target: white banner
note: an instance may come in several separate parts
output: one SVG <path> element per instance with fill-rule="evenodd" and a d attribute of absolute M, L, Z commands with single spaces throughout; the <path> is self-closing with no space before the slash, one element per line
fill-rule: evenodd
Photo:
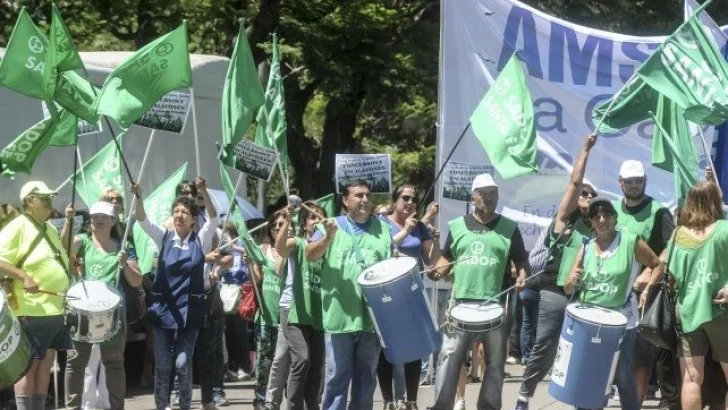
<path fill-rule="evenodd" d="M 274 149 L 265 147 L 257 144 L 250 140 L 243 138 L 235 147 L 234 151 L 236 157 L 235 168 L 244 173 L 259 179 L 269 182 L 276 167 L 278 160 L 278 152 Z"/>
<path fill-rule="evenodd" d="M 527 82 L 533 99 L 538 141 L 540 174 L 504 181 L 495 176 L 500 188 L 500 210 L 505 216 L 518 221 L 528 248 L 554 215 L 569 178 L 573 163 L 587 136 L 595 126 L 591 118 L 593 108 L 616 92 L 632 75 L 639 66 L 662 41 L 663 37 L 635 37 L 606 32 L 576 25 L 553 17 L 513 0 L 443 0 L 442 23 L 437 169 L 442 166 L 473 111 L 514 50 L 520 50 Z M 618 181 L 618 169 L 625 159 L 638 159 L 646 165 L 648 179 L 647 192 L 670 207 L 675 204 L 673 175 L 650 166 L 653 124 L 646 121 L 614 134 L 601 135 L 589 158 L 586 176 L 599 190 L 601 196 L 613 199 L 623 196 Z M 451 158 L 456 161 L 478 164 L 488 164 L 488 157 L 470 129 Z M 440 230 L 446 235 L 448 221 L 463 214 L 462 203 L 441 197 L 443 180 L 437 190 L 441 207 Z M 697 144 L 701 170 L 707 165 L 703 149 Z M 710 146 L 713 134 L 712 130 L 705 135 Z"/>
<path fill-rule="evenodd" d="M 391 159 L 390 154 L 336 154 L 335 165 L 335 181 L 337 194 L 343 192 L 348 184 L 357 180 L 362 180 L 368 182 L 373 194 L 382 193 L 391 193 L 392 189 L 391 178 Z"/>
<path fill-rule="evenodd" d="M 471 190 L 473 181 L 477 175 L 484 173 L 493 174 L 495 170 L 493 166 L 482 164 L 470 164 L 450 160 L 445 166 L 442 176 L 442 198 L 467 202 L 471 202 Z"/>
<path fill-rule="evenodd" d="M 190 94 L 175 92 L 170 92 L 161 97 L 144 115 L 143 117 L 133 123 L 142 127 L 176 133 L 183 133 L 186 123 L 190 107 Z"/>

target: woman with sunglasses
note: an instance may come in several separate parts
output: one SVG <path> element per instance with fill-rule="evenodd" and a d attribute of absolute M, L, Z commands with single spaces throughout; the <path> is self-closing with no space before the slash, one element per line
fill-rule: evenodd
<path fill-rule="evenodd" d="M 426 225 L 415 217 L 418 200 L 416 186 L 409 184 L 403 184 L 394 190 L 392 197 L 391 213 L 387 216 L 380 216 L 381 219 L 389 224 L 394 248 L 400 255 L 412 257 L 418 260 L 418 270 L 423 270 L 425 265 L 429 265 L 440 258 L 440 246 L 437 238 L 433 239 Z M 385 405 L 385 410 L 408 410 L 417 409 L 417 398 L 422 361 L 421 359 L 404 364 L 404 369 L 402 373 L 401 365 L 394 365 L 388 362 L 381 352 L 377 371 L 380 387 Z M 404 374 L 404 378 L 407 401 L 404 401 L 404 393 L 400 385 L 401 379 L 394 377 L 396 373 Z M 435 216 L 428 212 L 435 212 L 436 208 L 432 206 L 423 219 L 430 220 Z M 393 366 L 400 366 L 398 370 Z M 394 393 L 392 387 L 394 381 Z"/>

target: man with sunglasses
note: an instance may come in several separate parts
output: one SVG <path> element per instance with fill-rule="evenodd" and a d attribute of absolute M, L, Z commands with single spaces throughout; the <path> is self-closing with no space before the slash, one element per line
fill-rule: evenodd
<path fill-rule="evenodd" d="M 617 227 L 637 235 L 646 242 L 655 254 L 659 255 L 665 248 L 675 227 L 673 216 L 667 208 L 645 193 L 647 180 L 643 164 L 635 160 L 627 160 L 620 166 L 619 182 L 625 198 L 612 203 L 617 212 Z M 658 348 L 642 338 L 638 336 L 636 348 L 634 365 L 640 404 L 646 396 L 653 366 L 656 361 L 657 373 L 661 395 L 659 408 L 674 410 L 679 409 L 679 376 L 677 359 L 672 351 Z M 635 291 L 642 292 L 647 284 L 651 270 L 645 268 L 635 284 Z"/>
<path fill-rule="evenodd" d="M 524 374 L 515 410 L 528 410 L 529 402 L 535 392 L 536 387 L 550 371 L 556 358 L 560 334 L 564 318 L 564 312 L 569 300 L 564 291 L 563 287 L 577 255 L 583 244 L 583 239 L 592 236 L 587 216 L 589 200 L 598 196 L 593 186 L 583 181 L 589 154 L 597 139 L 596 135 L 589 135 L 586 140 L 572 171 L 570 182 L 559 204 L 557 214 L 549 227 L 541 234 L 529 256 L 530 265 L 534 273 L 541 273 L 537 286 L 539 290 L 538 321 L 535 340 Z"/>
<path fill-rule="evenodd" d="M 457 303 L 472 302 L 499 303 L 490 300 L 501 291 L 505 278 L 510 278 L 510 261 L 515 264 L 518 277 L 516 284 L 519 292 L 525 287 L 525 278 L 530 272 L 527 253 L 517 223 L 496 212 L 499 197 L 498 186 L 489 173 L 477 175 L 471 187 L 471 199 L 474 206 L 474 213 L 449 221 L 449 232 L 441 257 L 436 266 L 428 275 L 432 280 L 453 280 L 452 299 Z M 505 324 L 498 329 L 488 332 L 469 332 L 445 328 L 435 382 L 435 403 L 431 409 L 444 410 L 453 410 L 460 371 L 465 361 L 466 352 L 474 341 L 483 341 L 486 353 L 486 369 L 477 405 L 478 409 L 495 410 L 501 409 L 508 334 L 509 325 Z M 456 265 L 447 265 L 453 261 L 459 261 Z"/>
<path fill-rule="evenodd" d="M 72 348 L 69 333 L 65 326 L 64 308 L 65 300 L 63 296 L 70 286 L 68 256 L 63 247 L 58 232 L 48 221 L 52 212 L 52 198 L 58 193 L 50 189 L 42 181 L 30 181 L 21 188 L 20 197 L 25 213 L 11 221 L 3 230 L 0 240 L 0 275 L 12 279 L 11 291 L 8 295 L 8 304 L 12 309 L 13 315 L 17 317 L 31 344 L 33 359 L 27 372 L 14 386 L 17 410 L 44 410 L 52 366 L 56 350 L 66 350 Z M 69 221 L 67 216 L 64 229 L 70 232 Z M 11 372 L 23 369 L 6 369 Z M 17 304 L 11 303 L 12 298 Z"/>

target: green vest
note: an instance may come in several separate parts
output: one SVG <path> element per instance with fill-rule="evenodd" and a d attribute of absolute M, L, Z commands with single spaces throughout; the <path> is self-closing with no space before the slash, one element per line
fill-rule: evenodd
<path fill-rule="evenodd" d="M 562 258 L 559 267 L 559 274 L 557 278 L 557 285 L 563 287 L 570 273 L 579 252 L 583 247 L 584 238 L 591 238 L 592 234 L 591 230 L 587 224 L 583 222 L 582 218 L 579 218 L 572 229 L 572 232 L 570 237 L 565 244 L 562 251 Z M 552 244 L 556 238 L 556 234 L 552 232 Z"/>
<path fill-rule="evenodd" d="M 661 203 L 651 198 L 650 206 L 645 206 L 641 211 L 636 214 L 628 214 L 624 200 L 619 200 L 612 203 L 617 213 L 617 222 L 616 229 L 626 230 L 638 236 L 646 242 L 649 242 L 655 222 L 655 218 L 657 211 L 665 207 Z"/>
<path fill-rule="evenodd" d="M 270 326 L 278 326 L 280 318 L 280 309 L 279 304 L 282 290 L 285 284 L 285 280 L 287 273 L 287 262 L 285 259 L 281 266 L 281 276 L 279 277 L 275 271 L 275 262 L 266 256 L 266 263 L 262 265 L 263 274 L 262 287 L 260 294 L 262 301 L 262 306 L 260 306 L 256 314 L 255 323 L 259 325 Z"/>
<path fill-rule="evenodd" d="M 675 280 L 677 289 L 679 309 L 682 330 L 687 333 L 693 332 L 703 324 L 712 321 L 725 312 L 720 306 L 713 303 L 713 299 L 721 288 L 728 284 L 728 221 L 722 220 L 717 222 L 709 236 L 703 242 L 691 244 L 681 240 L 680 230 L 676 240 L 677 244 L 674 248 L 670 265 L 670 271 Z M 668 244 L 668 249 L 673 246 L 672 242 Z"/>
<path fill-rule="evenodd" d="M 339 225 L 339 229 L 323 257 L 321 267 L 321 294 L 323 306 L 323 330 L 328 333 L 348 333 L 361 331 L 374 332 L 374 328 L 365 303 L 361 289 L 357 281 L 359 274 L 368 267 L 391 256 L 390 226 L 375 217 L 371 217 L 367 231 L 354 237 L 350 232 L 350 226 L 341 226 L 340 221 L 345 217 L 335 219 Z M 356 251 L 354 240 L 357 245 L 363 261 L 360 261 Z"/>
<path fill-rule="evenodd" d="M 504 275 L 506 271 L 512 235 L 517 227 L 517 223 L 501 215 L 494 229 L 483 233 L 471 231 L 466 227 L 464 217 L 457 218 L 449 222 L 449 231 L 452 239 L 451 250 L 454 260 L 460 261 L 453 267 L 454 283 L 454 300 L 462 299 L 485 300 L 499 293 L 502 289 Z"/>
<path fill-rule="evenodd" d="M 305 255 L 306 241 L 301 238 L 296 238 L 296 248 L 293 255 L 296 262 L 295 269 L 295 274 L 292 287 L 293 293 L 293 298 L 288 316 L 288 322 L 294 324 L 309 325 L 318 330 L 322 330 L 322 311 L 321 288 L 321 260 L 311 262 L 307 261 Z"/>
<path fill-rule="evenodd" d="M 618 241 L 616 252 L 605 258 L 596 256 L 596 244 L 593 239 L 587 246 L 584 261 L 584 288 L 582 294 L 583 301 L 601 307 L 613 309 L 618 309 L 624 306 L 630 295 L 635 277 L 633 277 L 633 269 L 635 258 L 635 246 L 638 239 L 636 235 L 625 231 L 619 231 L 615 240 Z"/>

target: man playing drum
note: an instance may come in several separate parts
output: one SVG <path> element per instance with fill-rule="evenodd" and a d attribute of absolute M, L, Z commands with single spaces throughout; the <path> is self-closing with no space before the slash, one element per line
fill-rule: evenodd
<path fill-rule="evenodd" d="M 57 194 L 40 181 L 30 181 L 21 188 L 20 197 L 25 213 L 11 221 L 3 230 L 0 240 L 0 275 L 13 279 L 11 293 L 7 296 L 13 313 L 20 321 L 33 350 L 33 360 L 26 374 L 14 385 L 17 410 L 44 410 L 55 350 L 72 348 L 64 317 L 64 294 L 69 286 L 67 254 L 63 250 L 58 232 L 48 221 L 52 211 L 52 197 Z M 1 308 L 7 313 L 6 307 Z"/>
<path fill-rule="evenodd" d="M 381 347 L 363 298 L 362 292 L 357 282 L 357 277 L 366 268 L 391 256 L 390 226 L 371 214 L 370 189 L 365 181 L 354 181 L 345 188 L 342 199 L 347 214 L 322 222 L 326 234 L 316 231 L 306 249 L 306 258 L 310 261 L 322 259 L 321 276 L 321 295 L 323 302 L 323 326 L 325 334 L 326 376 L 322 405 L 324 410 L 342 410 L 346 408 L 350 382 L 352 382 L 350 407 L 359 410 L 371 410 L 373 406 L 373 396 L 376 386 L 376 372 Z"/>
<path fill-rule="evenodd" d="M 490 174 L 480 174 L 473 180 L 471 198 L 475 209 L 474 213 L 449 222 L 449 234 L 436 270 L 427 275 L 434 280 L 453 278 L 454 284 L 451 306 L 469 302 L 481 302 L 485 304 L 497 304 L 497 300 L 489 301 L 501 291 L 505 273 L 510 274 L 509 261 L 513 261 L 518 272 L 517 289 L 522 290 L 529 270 L 528 257 L 517 223 L 495 212 L 498 202 L 498 187 Z M 453 409 L 458 378 L 468 347 L 476 340 L 483 341 L 487 352 L 486 367 L 477 404 L 478 409 L 501 410 L 507 340 L 506 325 L 491 331 L 468 332 L 455 329 L 446 324 L 443 344 L 440 354 L 436 380 L 435 403 L 432 409 L 449 410 Z M 459 261 L 454 267 L 444 266 L 452 261 Z"/>
<path fill-rule="evenodd" d="M 675 227 L 673 217 L 668 209 L 645 193 L 647 180 L 643 164 L 635 160 L 627 160 L 620 167 L 619 182 L 625 198 L 612 203 L 617 212 L 617 227 L 636 235 L 645 242 L 655 254 L 660 255 L 665 248 Z M 659 383 L 661 396 L 660 409 L 675 410 L 679 408 L 679 383 L 678 363 L 674 352 L 656 347 L 638 335 L 635 350 L 635 361 L 634 366 L 640 404 L 645 399 L 652 370 L 653 362 L 657 362 Z M 651 270 L 645 267 L 635 283 L 635 290 L 639 292 L 643 291 L 650 275 Z"/>

